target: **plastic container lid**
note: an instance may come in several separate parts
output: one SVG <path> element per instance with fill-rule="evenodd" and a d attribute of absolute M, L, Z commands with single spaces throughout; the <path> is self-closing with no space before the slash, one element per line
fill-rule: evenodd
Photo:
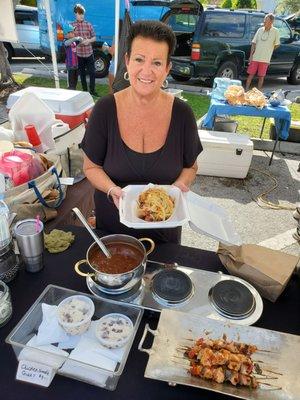
<path fill-rule="evenodd" d="M 84 333 L 88 329 L 90 325 L 92 316 L 93 316 L 95 311 L 95 307 L 93 301 L 89 297 L 81 295 L 75 295 L 66 298 L 59 304 L 57 309 L 57 313 L 59 324 L 63 327 L 65 331 L 71 335 L 76 335 Z"/>
<path fill-rule="evenodd" d="M 118 348 L 123 346 L 127 343 L 131 336 L 133 331 L 133 324 L 130 318 L 123 314 L 116 313 L 112 313 L 106 315 L 98 320 L 96 324 L 96 328 L 95 333 L 97 338 L 102 345 L 108 348 Z"/>
<path fill-rule="evenodd" d="M 26 93 L 33 94 L 43 101 L 55 114 L 60 114 L 70 116 L 81 115 L 81 114 L 94 106 L 94 101 L 90 93 L 86 92 L 72 90 L 52 88 L 40 87 L 28 87 L 17 92 L 13 93 L 8 97 L 7 104 L 7 108 L 11 109 L 18 99 L 22 97 Z"/>

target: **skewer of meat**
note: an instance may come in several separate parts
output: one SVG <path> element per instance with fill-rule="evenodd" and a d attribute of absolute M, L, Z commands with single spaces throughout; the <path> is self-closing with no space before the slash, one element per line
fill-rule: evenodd
<path fill-rule="evenodd" d="M 202 365 L 207 367 L 218 366 L 226 366 L 228 369 L 243 373 L 244 374 L 251 374 L 254 368 L 254 364 L 250 358 L 242 354 L 232 354 L 227 350 L 223 349 L 219 351 L 215 351 L 209 348 L 201 348 L 196 351 L 193 348 L 185 353 L 185 356 L 192 360 L 196 361 Z"/>
<path fill-rule="evenodd" d="M 191 366 L 189 370 L 192 376 L 195 376 L 214 381 L 218 383 L 222 383 L 228 381 L 234 386 L 238 385 L 247 386 L 255 389 L 258 387 L 258 383 L 255 377 L 230 370 L 224 367 L 219 366 L 217 367 L 206 367 L 202 365 L 195 365 L 197 364 Z"/>
<path fill-rule="evenodd" d="M 195 346 L 202 348 L 204 347 L 208 347 L 215 350 L 219 350 L 224 349 L 236 354 L 240 353 L 249 356 L 253 354 L 257 349 L 258 351 L 257 346 L 233 341 L 228 341 L 224 339 L 219 339 L 215 340 L 209 339 L 201 338 L 197 340 L 196 341 Z"/>

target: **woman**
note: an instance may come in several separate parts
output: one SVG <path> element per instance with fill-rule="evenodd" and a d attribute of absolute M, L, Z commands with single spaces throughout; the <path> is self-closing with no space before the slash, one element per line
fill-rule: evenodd
<path fill-rule="evenodd" d="M 186 103 L 165 92 L 161 89 L 171 68 L 170 58 L 175 46 L 175 36 L 171 29 L 165 24 L 155 21 L 141 21 L 132 25 L 128 37 L 127 53 L 125 58 L 127 70 L 125 78 L 130 80 L 130 87 L 101 99 L 96 104 L 91 115 L 82 145 L 85 154 L 84 163 L 84 173 L 95 188 L 95 200 L 97 228 L 113 233 L 123 233 L 138 237 L 144 235 L 160 241 L 180 243 L 181 228 L 147 230 L 140 231 L 128 228 L 119 222 L 118 207 L 123 187 L 129 184 L 172 184 L 187 192 L 195 177 L 197 169 L 196 159 L 202 148 L 198 135 L 196 123 L 191 109 Z"/>

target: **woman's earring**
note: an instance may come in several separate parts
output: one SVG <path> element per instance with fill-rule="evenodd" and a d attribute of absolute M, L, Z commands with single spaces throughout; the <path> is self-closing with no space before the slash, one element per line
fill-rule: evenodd
<path fill-rule="evenodd" d="M 124 74 L 124 80 L 129 81 L 129 75 L 127 70 Z"/>
<path fill-rule="evenodd" d="M 162 85 L 162 88 L 165 89 L 168 87 L 168 81 L 169 80 L 165 79 Z"/>

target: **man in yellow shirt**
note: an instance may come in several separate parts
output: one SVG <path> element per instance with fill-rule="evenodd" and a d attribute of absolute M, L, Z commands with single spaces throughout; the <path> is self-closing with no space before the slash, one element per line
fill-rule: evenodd
<path fill-rule="evenodd" d="M 273 14 L 267 14 L 264 19 L 264 26 L 258 29 L 252 41 L 251 50 L 249 60 L 249 65 L 247 71 L 249 75 L 246 82 L 246 90 L 249 90 L 250 85 L 254 76 L 257 74 L 258 78 L 258 89 L 261 90 L 268 67 L 274 50 L 279 47 L 280 43 L 280 39 L 279 32 L 277 28 L 273 27 L 274 18 L 275 18 Z"/>

